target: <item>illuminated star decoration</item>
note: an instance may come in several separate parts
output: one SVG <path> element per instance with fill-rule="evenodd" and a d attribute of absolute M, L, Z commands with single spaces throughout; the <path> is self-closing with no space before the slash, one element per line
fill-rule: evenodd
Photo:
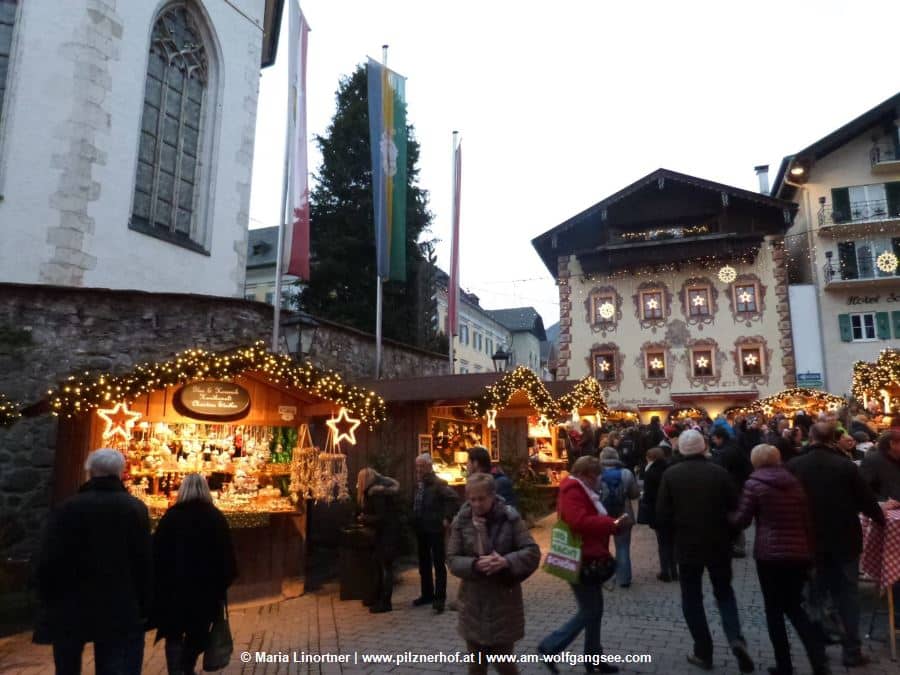
<path fill-rule="evenodd" d="M 537 426 L 537 429 L 545 435 L 550 435 L 549 424 L 549 420 L 546 415 L 541 415 L 536 426 Z"/>
<path fill-rule="evenodd" d="M 658 302 L 655 298 L 652 298 L 648 300 L 646 304 L 648 309 L 654 310 L 658 308 L 659 307 L 659 303 Z"/>
<path fill-rule="evenodd" d="M 488 409 L 486 412 L 487 424 L 488 429 L 496 429 L 496 418 L 498 411 L 495 409 Z"/>
<path fill-rule="evenodd" d="M 131 431 L 138 419 L 142 417 L 141 413 L 129 410 L 126 402 L 120 402 L 110 409 L 98 409 L 97 413 L 100 418 L 104 420 L 106 425 L 101 436 L 105 439 L 118 435 L 127 442 L 131 437 Z"/>
<path fill-rule="evenodd" d="M 359 427 L 361 420 L 351 418 L 346 408 L 342 407 L 338 412 L 338 416 L 327 421 L 326 424 L 333 434 L 333 441 L 335 446 L 338 446 L 342 440 L 346 440 L 352 445 L 356 445 L 355 431 Z M 342 432 L 339 427 L 342 422 L 346 422 L 347 430 Z"/>
<path fill-rule="evenodd" d="M 658 370 L 662 369 L 664 364 L 663 363 L 659 358 L 655 358 L 650 361 L 650 363 L 651 367 L 656 370 Z"/>
<path fill-rule="evenodd" d="M 751 366 L 757 364 L 758 360 L 757 356 L 753 354 L 747 354 L 749 355 L 745 356 L 744 360 L 746 364 Z"/>
<path fill-rule="evenodd" d="M 695 296 L 692 302 L 694 306 L 701 307 L 705 304 L 705 299 L 701 296 Z"/>
<path fill-rule="evenodd" d="M 882 272 L 889 273 L 891 274 L 896 272 L 899 262 L 897 257 L 892 251 L 885 251 L 878 256 L 876 260 L 876 267 Z"/>
<path fill-rule="evenodd" d="M 719 280 L 724 283 L 729 284 L 733 282 L 736 278 L 737 274 L 735 269 L 729 265 L 726 265 L 719 269 L 718 276 Z"/>
<path fill-rule="evenodd" d="M 612 318 L 615 312 L 614 306 L 609 302 L 605 302 L 600 306 L 599 311 L 601 318 L 608 320 Z"/>
<path fill-rule="evenodd" d="M 601 359 L 598 364 L 599 369 L 604 372 L 608 372 L 609 371 L 611 366 L 610 362 L 605 359 Z"/>
<path fill-rule="evenodd" d="M 739 295 L 739 299 L 742 303 L 746 304 L 752 301 L 753 297 L 748 291 L 744 291 Z"/>
<path fill-rule="evenodd" d="M 698 367 L 702 368 L 706 368 L 709 364 L 709 360 L 705 357 L 699 357 L 696 361 Z"/>

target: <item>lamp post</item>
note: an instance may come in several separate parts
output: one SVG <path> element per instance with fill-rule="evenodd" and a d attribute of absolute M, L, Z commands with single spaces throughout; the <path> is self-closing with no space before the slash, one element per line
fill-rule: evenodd
<path fill-rule="evenodd" d="M 508 363 L 510 359 L 510 353 L 499 347 L 492 357 L 492 359 L 496 372 L 505 372 Z"/>

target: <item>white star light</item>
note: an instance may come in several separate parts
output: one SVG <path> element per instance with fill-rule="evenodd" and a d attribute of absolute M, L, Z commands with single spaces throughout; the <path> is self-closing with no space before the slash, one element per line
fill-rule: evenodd
<path fill-rule="evenodd" d="M 652 298 L 648 300 L 646 304 L 648 309 L 655 310 L 659 307 L 659 302 L 654 298 Z"/>
<path fill-rule="evenodd" d="M 705 357 L 699 357 L 696 362 L 698 367 L 702 368 L 706 368 L 709 364 L 709 360 Z"/>
<path fill-rule="evenodd" d="M 747 291 L 743 291 L 739 296 L 740 301 L 745 304 L 752 302 L 753 296 Z"/>
<path fill-rule="evenodd" d="M 719 270 L 718 275 L 721 282 L 728 284 L 732 283 L 736 278 L 737 274 L 735 269 L 729 265 L 725 265 Z"/>
<path fill-rule="evenodd" d="M 663 368 L 663 361 L 658 358 L 653 358 L 650 362 L 651 367 L 656 370 L 659 370 Z"/>
<path fill-rule="evenodd" d="M 750 366 L 756 365 L 758 361 L 758 357 L 753 354 L 748 354 L 744 359 L 745 363 Z"/>
<path fill-rule="evenodd" d="M 608 372 L 609 371 L 611 366 L 610 362 L 604 359 L 601 359 L 598 364 L 599 369 L 604 372 Z"/>
<path fill-rule="evenodd" d="M 693 298 L 693 305 L 697 307 L 702 307 L 705 303 L 705 299 L 701 296 L 698 295 Z"/>

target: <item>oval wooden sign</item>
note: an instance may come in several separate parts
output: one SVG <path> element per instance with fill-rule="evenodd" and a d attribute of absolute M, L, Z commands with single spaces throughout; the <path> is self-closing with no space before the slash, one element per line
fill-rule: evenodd
<path fill-rule="evenodd" d="M 248 414 L 251 402 L 249 392 L 243 387 L 235 383 L 214 381 L 201 381 L 188 384 L 181 388 L 175 396 L 175 406 L 181 414 L 197 419 L 212 420 L 233 420 L 242 418 Z"/>

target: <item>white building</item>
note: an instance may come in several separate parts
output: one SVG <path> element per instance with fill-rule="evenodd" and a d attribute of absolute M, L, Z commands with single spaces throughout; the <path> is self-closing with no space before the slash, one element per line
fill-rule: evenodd
<path fill-rule="evenodd" d="M 260 67 L 272 64 L 284 0 L 206 0 L 117 2 L 97 0 L 0 0 L 0 282 L 133 289 L 154 292 L 182 292 L 243 297 L 251 177 Z"/>
<path fill-rule="evenodd" d="M 818 385 L 835 394 L 849 393 L 854 361 L 874 361 L 884 347 L 900 348 L 900 269 L 896 266 L 900 251 L 900 94 L 896 95 L 802 150 L 784 158 L 773 184 L 772 195 L 794 201 L 800 207 L 792 228 L 787 232 L 789 278 L 791 285 L 791 312 L 793 317 L 798 384 Z"/>
<path fill-rule="evenodd" d="M 246 275 L 244 289 L 244 299 L 274 304 L 277 255 L 277 239 L 279 230 L 278 226 L 254 229 L 249 231 L 246 262 Z M 297 278 L 290 275 L 284 275 L 282 283 L 282 307 L 288 308 L 292 306 L 292 298 L 298 295 Z"/>

